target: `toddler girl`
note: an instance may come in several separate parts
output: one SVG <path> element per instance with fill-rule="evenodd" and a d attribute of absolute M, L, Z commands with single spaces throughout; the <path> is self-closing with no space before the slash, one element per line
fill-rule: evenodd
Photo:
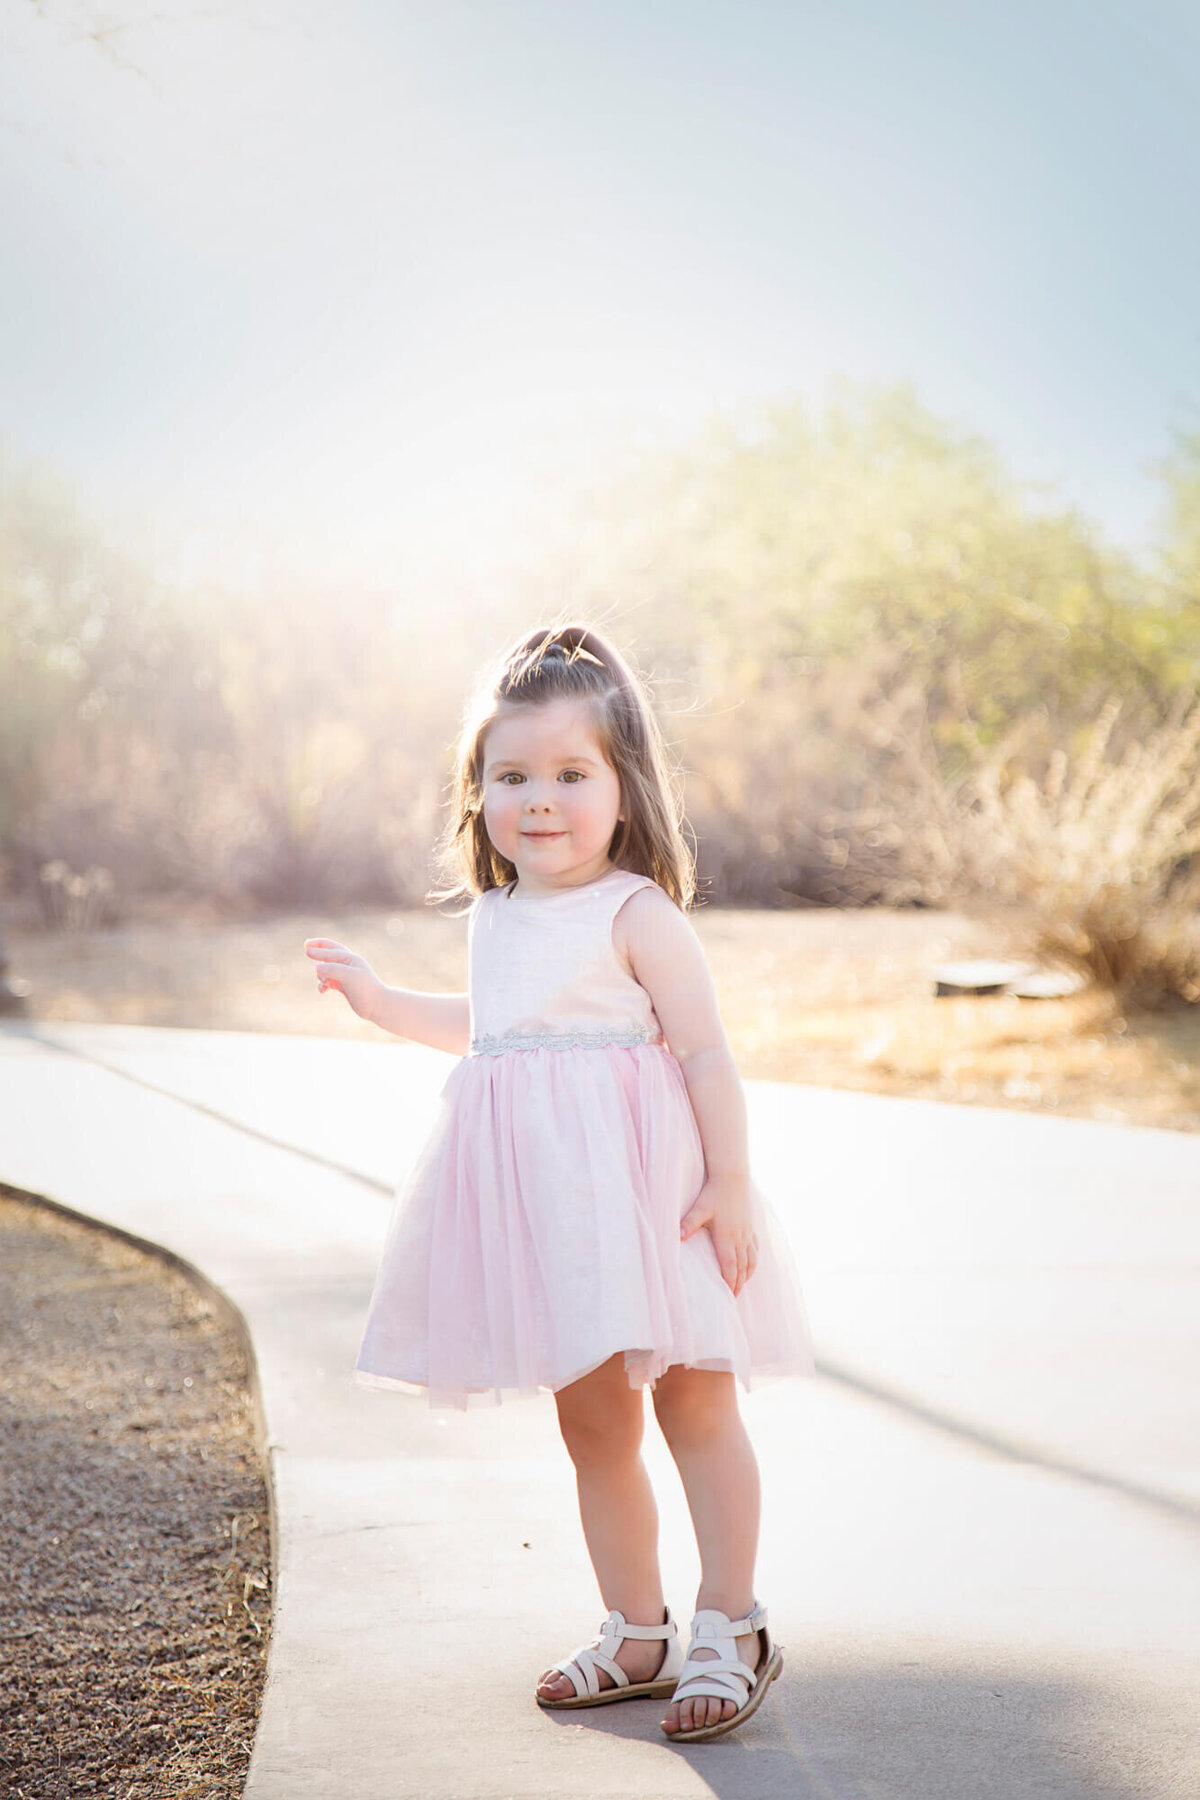
<path fill-rule="evenodd" d="M 428 1140 L 397 1195 L 354 1372 L 361 1383 L 427 1394 L 430 1405 L 458 1407 L 551 1389 L 577 1483 L 583 1530 L 607 1613 L 598 1638 L 542 1674 L 535 1696 L 544 1708 L 583 1708 L 642 1696 L 671 1697 L 661 1727 L 676 1743 L 709 1740 L 736 1728 L 758 1707 L 783 1664 L 753 1590 L 760 1501 L 757 1463 L 737 1407 L 737 1380 L 814 1373 L 808 1323 L 792 1257 L 772 1210 L 749 1176 L 745 1104 L 702 949 L 684 910 L 694 898 L 694 874 L 663 742 L 645 691 L 619 653 L 595 630 L 567 625 L 534 632 L 512 649 L 464 721 L 445 848 L 460 878 L 446 898 L 468 898 L 469 993 L 439 996 L 385 987 L 360 955 L 329 939 L 308 940 L 320 990 L 338 989 L 359 1015 L 398 1035 L 458 1054 Z M 655 1500 L 640 1453 L 646 1387 L 686 1491 L 703 1570 L 686 1658 L 660 1584 Z"/>

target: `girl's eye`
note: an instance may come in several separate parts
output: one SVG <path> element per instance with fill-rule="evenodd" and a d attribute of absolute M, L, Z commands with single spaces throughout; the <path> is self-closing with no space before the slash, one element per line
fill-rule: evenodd
<path fill-rule="evenodd" d="M 518 781 L 522 781 L 525 778 L 516 771 L 507 771 L 500 779 L 502 785 L 510 785 L 510 777 Z M 576 776 L 581 780 L 585 778 L 582 771 L 570 769 L 563 772 L 564 774 Z"/>

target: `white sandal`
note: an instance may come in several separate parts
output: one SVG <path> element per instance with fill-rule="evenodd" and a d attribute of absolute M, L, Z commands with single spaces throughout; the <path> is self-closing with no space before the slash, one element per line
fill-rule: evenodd
<path fill-rule="evenodd" d="M 767 1610 L 755 1603 L 748 1617 L 734 1621 L 717 1609 L 702 1609 L 693 1617 L 687 1657 L 671 1700 L 677 1702 L 709 1696 L 722 1700 L 732 1700 L 738 1708 L 733 1715 L 710 1725 L 686 1731 L 664 1732 L 670 1742 L 694 1742 L 715 1738 L 737 1728 L 759 1707 L 772 1681 L 777 1678 L 783 1667 L 780 1647 L 774 1644 L 767 1629 Z M 735 1638 L 757 1630 L 763 1642 L 757 1670 L 752 1669 L 738 1657 Z M 717 1656 L 697 1659 L 694 1652 L 702 1647 L 716 1650 Z"/>
<path fill-rule="evenodd" d="M 677 1627 L 667 1607 L 665 1621 L 657 1626 L 629 1625 L 619 1611 L 610 1611 L 600 1628 L 600 1644 L 581 1646 L 568 1658 L 552 1666 L 568 1677 L 576 1690 L 573 1698 L 553 1699 L 534 1694 L 540 1706 L 552 1709 L 581 1708 L 641 1697 L 663 1697 L 673 1693 L 682 1667 L 683 1657 Z M 666 1649 L 658 1674 L 651 1680 L 632 1684 L 625 1672 L 615 1660 L 615 1654 L 624 1638 L 667 1640 Z M 613 1679 L 614 1687 L 601 1688 L 597 1669 L 602 1669 Z"/>

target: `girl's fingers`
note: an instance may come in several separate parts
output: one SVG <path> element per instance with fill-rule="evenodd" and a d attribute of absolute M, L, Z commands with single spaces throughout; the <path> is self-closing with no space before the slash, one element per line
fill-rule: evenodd
<path fill-rule="evenodd" d="M 726 1283 L 736 1294 L 739 1275 L 739 1266 L 736 1252 L 731 1246 L 718 1256 L 722 1274 Z"/>
<path fill-rule="evenodd" d="M 683 1217 L 681 1221 L 681 1237 L 685 1240 L 707 1224 L 710 1215 L 702 1209 L 698 1211 L 693 1207 Z"/>
<path fill-rule="evenodd" d="M 718 1246 L 718 1259 L 724 1279 L 736 1297 L 747 1282 L 757 1265 L 757 1253 L 750 1243 L 732 1242 L 724 1247 Z"/>

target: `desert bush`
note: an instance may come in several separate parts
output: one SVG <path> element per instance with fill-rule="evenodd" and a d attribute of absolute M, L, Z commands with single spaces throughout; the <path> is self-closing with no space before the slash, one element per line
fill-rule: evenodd
<path fill-rule="evenodd" d="M 101 866 L 91 866 L 80 874 L 61 861 L 51 861 L 41 867 L 39 896 L 42 918 L 47 928 L 80 933 L 117 922 L 120 915 L 115 880 L 111 871 Z"/>
<path fill-rule="evenodd" d="M 1077 970 L 1127 1003 L 1155 1006 L 1171 999 L 1200 1000 L 1200 694 L 1182 696 L 1161 724 L 1123 715 L 1123 703 L 1112 697 L 1085 729 L 1065 734 L 1042 713 L 1024 715 L 994 747 L 977 746 L 969 768 L 951 780 L 944 776 L 919 709 L 892 724 L 904 746 L 908 775 L 904 804 L 891 809 L 886 836 L 896 858 L 927 899 L 1020 914 L 1026 949 L 1045 962 Z"/>
<path fill-rule="evenodd" d="M 699 682 L 695 706 L 677 723 L 687 777 L 688 815 L 697 836 L 700 890 L 718 903 L 784 905 L 938 904 L 927 857 L 919 876 L 905 858 L 899 811 L 921 812 L 906 805 L 911 780 L 903 766 L 905 740 L 894 727 L 916 690 L 897 689 L 895 651 L 869 641 L 852 664 L 764 662 L 749 656 Z M 924 766 L 917 779 L 929 780 Z"/>

